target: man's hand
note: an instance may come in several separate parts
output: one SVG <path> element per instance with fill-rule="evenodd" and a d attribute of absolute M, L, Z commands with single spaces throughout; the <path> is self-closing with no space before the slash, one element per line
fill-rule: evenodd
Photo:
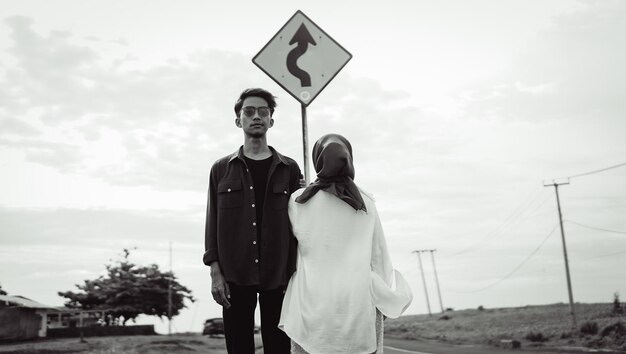
<path fill-rule="evenodd" d="M 229 287 L 224 278 L 218 263 L 216 260 L 215 262 L 211 263 L 211 273 L 212 283 L 211 292 L 213 297 L 215 301 L 226 309 L 230 308 L 231 305 L 229 301 L 230 297 L 230 292 Z"/>

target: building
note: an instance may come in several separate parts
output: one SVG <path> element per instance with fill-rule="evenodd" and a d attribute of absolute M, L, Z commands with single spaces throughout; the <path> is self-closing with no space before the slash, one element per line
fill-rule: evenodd
<path fill-rule="evenodd" d="M 0 341 L 4 341 L 34 339 L 40 337 L 45 337 L 48 324 L 47 314 L 60 311 L 52 306 L 45 305 L 21 296 L 12 296 L 0 295 Z"/>
<path fill-rule="evenodd" d="M 52 307 L 21 296 L 10 296 L 0 295 L 0 342 L 5 341 L 27 340 L 42 337 L 71 337 L 125 335 L 150 335 L 155 334 L 154 325 L 121 326 L 114 322 L 108 311 L 100 309 L 96 310 L 73 309 L 62 307 Z"/>

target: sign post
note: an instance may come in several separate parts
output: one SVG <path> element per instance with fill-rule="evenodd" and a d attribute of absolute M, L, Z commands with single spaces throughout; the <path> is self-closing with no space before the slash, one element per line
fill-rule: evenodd
<path fill-rule="evenodd" d="M 256 65 L 291 95 L 301 103 L 305 182 L 309 184 L 308 153 L 308 133 L 306 108 L 319 94 L 347 63 L 353 56 L 305 15 L 299 9 L 259 52 L 251 61 Z"/>
<path fill-rule="evenodd" d="M 306 106 L 303 104 L 301 104 L 302 124 L 303 148 L 304 170 L 305 182 L 307 186 L 310 181 L 309 177 L 310 175 L 309 171 L 308 156 L 308 126 L 307 121 Z"/>

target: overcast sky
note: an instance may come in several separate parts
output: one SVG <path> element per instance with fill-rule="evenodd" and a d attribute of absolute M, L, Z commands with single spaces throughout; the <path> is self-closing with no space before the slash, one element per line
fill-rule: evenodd
<path fill-rule="evenodd" d="M 173 270 L 198 300 L 173 321 L 175 331 L 199 331 L 205 318 L 221 316 L 219 307 L 211 299 L 209 269 L 201 263 L 208 173 L 213 161 L 238 149 L 244 136 L 234 124 L 233 103 L 243 88 L 261 86 L 279 96 L 274 125 L 268 133 L 268 143 L 303 165 L 300 104 L 250 61 L 298 9 L 303 12 L 354 56 L 307 109 L 310 145 L 323 134 L 336 131 L 350 139 L 354 149 L 357 184 L 375 195 L 395 266 L 408 278 L 416 297 L 407 314 L 428 313 L 417 256 L 412 250 L 434 249 L 444 307 L 459 309 L 568 302 L 563 256 L 554 188 L 543 185 L 555 178 L 583 174 L 626 163 L 626 1 L 360 1 L 197 1 L 0 0 L 0 284 L 10 295 L 21 295 L 56 307 L 64 304 L 57 291 L 75 290 L 74 285 L 103 274 L 105 264 L 119 258 L 123 248 L 135 248 L 130 261 L 169 268 L 168 246 L 173 243 Z M 626 166 L 572 178 L 570 184 L 559 187 L 575 302 L 611 302 L 616 291 L 626 298 Z M 421 255 L 432 311 L 440 311 L 430 253 Z M 156 320 L 157 329 L 164 332 L 168 326 Z"/>

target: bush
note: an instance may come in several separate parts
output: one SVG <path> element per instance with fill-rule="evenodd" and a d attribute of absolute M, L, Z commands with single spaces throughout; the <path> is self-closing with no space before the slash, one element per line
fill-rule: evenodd
<path fill-rule="evenodd" d="M 621 338 L 626 337 L 626 326 L 620 321 L 619 321 L 615 323 L 606 327 L 601 331 L 600 336 L 603 337 L 611 335 L 613 335 L 618 338 Z"/>
<path fill-rule="evenodd" d="M 593 335 L 597 334 L 599 330 L 598 325 L 596 322 L 588 321 L 581 325 L 580 331 L 582 334 Z"/>
<path fill-rule="evenodd" d="M 478 307 L 478 311 L 484 311 L 484 307 L 481 305 L 479 306 Z"/>
<path fill-rule="evenodd" d="M 444 315 L 440 317 L 439 320 L 450 320 L 451 318 L 451 317 L 447 315 Z"/>
<path fill-rule="evenodd" d="M 548 337 L 546 337 L 540 332 L 535 332 L 531 331 L 524 337 L 528 340 L 532 342 L 544 342 L 548 340 Z"/>

